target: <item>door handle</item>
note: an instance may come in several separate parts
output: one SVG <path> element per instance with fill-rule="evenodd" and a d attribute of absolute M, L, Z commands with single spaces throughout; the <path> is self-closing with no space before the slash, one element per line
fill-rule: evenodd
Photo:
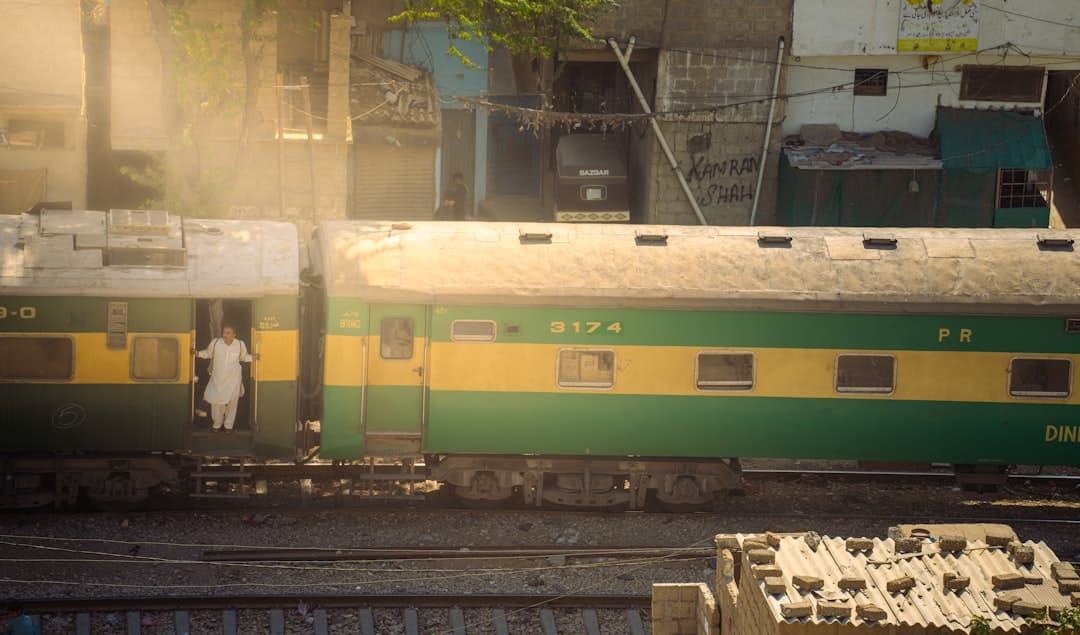
<path fill-rule="evenodd" d="M 411 370 L 419 375 L 417 376 L 423 377 L 423 373 L 424 369 L 423 366 L 419 366 Z"/>

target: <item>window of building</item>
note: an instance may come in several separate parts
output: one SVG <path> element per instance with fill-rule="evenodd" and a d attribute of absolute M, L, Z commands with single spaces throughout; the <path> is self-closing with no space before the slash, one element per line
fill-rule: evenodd
<path fill-rule="evenodd" d="M 413 354 L 414 322 L 412 318 L 400 317 L 388 317 L 382 319 L 380 327 L 380 354 L 383 359 L 411 359 Z"/>
<path fill-rule="evenodd" d="M 721 391 L 730 390 L 752 390 L 754 383 L 754 355 L 750 353 L 699 353 L 697 358 L 696 379 L 696 385 L 699 390 Z"/>
<path fill-rule="evenodd" d="M 493 342 L 496 338 L 496 322 L 489 320 L 454 320 L 451 325 L 451 341 L 476 342 Z"/>
<path fill-rule="evenodd" d="M 1021 169 L 999 169 L 997 208 L 1015 208 L 1048 207 L 1048 203 L 1042 194 L 1049 189 L 1049 180 L 1047 172 Z"/>
<path fill-rule="evenodd" d="M 1052 359 L 1018 358 L 1010 361 L 1009 376 L 1009 391 L 1011 396 L 1030 397 L 1052 397 L 1062 398 L 1070 396 L 1071 378 L 1071 361 L 1067 359 Z"/>
<path fill-rule="evenodd" d="M 971 101 L 1001 101 L 1027 103 L 1036 103 L 1042 101 L 1045 72 L 1044 67 L 988 65 L 984 66 L 968 65 L 963 67 L 960 88 L 960 99 Z"/>
<path fill-rule="evenodd" d="M 137 336 L 133 339 L 131 361 L 131 373 L 133 380 L 150 381 L 175 380 L 179 378 L 180 370 L 180 352 L 179 339 L 172 337 Z"/>
<path fill-rule="evenodd" d="M 559 351 L 558 358 L 557 380 L 560 387 L 609 388 L 614 386 L 615 364 L 615 351 L 607 350 L 564 349 Z"/>
<path fill-rule="evenodd" d="M 0 380 L 38 380 L 59 381 L 72 379 L 73 374 L 73 340 L 68 337 L 22 337 L 8 336 L 0 338 Z"/>
<path fill-rule="evenodd" d="M 887 91 L 888 77 L 889 73 L 887 69 L 877 69 L 861 68 L 854 71 L 854 82 L 853 91 L 855 96 L 883 96 L 887 95 Z"/>
<path fill-rule="evenodd" d="M 34 119 L 16 119 L 8 119 L 7 130 L 8 142 L 9 146 L 40 148 L 65 148 L 65 125 L 63 121 L 38 120 Z"/>
<path fill-rule="evenodd" d="M 895 358 L 890 355 L 871 355 L 850 354 L 837 356 L 836 365 L 836 391 L 842 393 L 864 393 L 887 394 L 895 391 Z"/>

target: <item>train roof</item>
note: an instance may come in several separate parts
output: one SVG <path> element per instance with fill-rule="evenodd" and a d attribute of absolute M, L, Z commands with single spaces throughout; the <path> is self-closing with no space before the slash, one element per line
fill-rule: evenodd
<path fill-rule="evenodd" d="M 292 223 L 260 221 L 237 221 L 183 218 L 160 211 L 129 210 L 93 211 L 46 210 L 36 213 L 0 217 L 0 295 L 63 295 L 96 296 L 249 298 L 275 294 L 298 294 L 299 258 L 296 228 Z"/>
<path fill-rule="evenodd" d="M 1080 260 L 1070 241 L 1080 238 L 1080 231 L 1005 229 L 912 229 L 723 227 L 451 222 L 408 223 L 337 221 L 320 223 L 312 255 L 329 295 L 359 297 L 378 302 L 556 306 L 592 306 L 725 309 L 991 313 L 1043 313 L 1080 310 Z"/>

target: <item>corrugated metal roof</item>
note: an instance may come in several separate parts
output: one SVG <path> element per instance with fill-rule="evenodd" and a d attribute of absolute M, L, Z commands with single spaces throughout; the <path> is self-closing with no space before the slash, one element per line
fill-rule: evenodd
<path fill-rule="evenodd" d="M 937 147 L 931 140 L 896 132 L 883 132 L 871 134 L 860 134 L 836 130 L 836 134 L 821 141 L 812 135 L 808 138 L 798 135 L 785 139 L 783 151 L 790 165 L 797 169 L 824 170 L 876 170 L 921 169 L 941 170 L 942 163 L 937 156 Z"/>
<path fill-rule="evenodd" d="M 284 222 L 195 219 L 162 216 L 164 223 L 139 235 L 123 234 L 107 229 L 106 212 L 46 210 L 38 214 L 0 216 L 0 295 L 40 295 L 53 294 L 95 296 L 249 298 L 272 294 L 297 294 L 299 287 L 299 261 L 296 225 Z M 105 266 L 105 252 L 111 249 L 184 252 L 183 267 L 142 266 Z"/>
<path fill-rule="evenodd" d="M 334 221 L 319 223 L 316 258 L 330 295 L 361 297 L 377 302 L 568 306 L 573 305 L 695 309 L 896 311 L 901 303 L 904 311 L 1049 314 L 1080 309 L 1080 260 L 1076 251 L 1040 249 L 1036 231 L 1015 229 L 904 229 L 723 227 L 506 223 L 408 223 Z M 863 240 L 867 235 L 896 238 L 895 248 L 880 248 Z M 638 233 L 668 236 L 665 244 L 640 244 L 635 238 Z M 760 241 L 761 236 L 792 237 L 791 243 Z M 1080 240 L 1080 231 L 1042 232 Z"/>
<path fill-rule="evenodd" d="M 1041 169 L 1051 169 L 1053 164 L 1045 133 L 1043 120 L 1032 115 L 1008 111 L 991 111 L 948 108 L 938 108 L 936 132 L 939 139 L 942 161 L 946 169 L 962 168 L 980 170 L 1004 168 Z"/>
<path fill-rule="evenodd" d="M 980 541 L 970 541 L 962 552 L 941 551 L 938 541 L 924 540 L 912 553 L 897 553 L 893 539 L 873 539 L 871 551 L 852 551 L 847 548 L 845 539 L 832 537 L 823 538 L 783 535 L 770 549 L 783 576 L 784 593 L 769 594 L 764 579 L 756 583 L 777 622 L 828 623 L 840 630 L 874 624 L 900 627 L 965 632 L 973 616 L 983 616 L 999 632 L 1019 632 L 1025 623 L 1024 616 L 995 607 L 995 597 L 1013 594 L 1023 601 L 1058 609 L 1070 606 L 1070 597 L 1060 592 L 1051 572 L 1051 565 L 1059 560 L 1045 543 L 1023 543 L 1034 550 L 1034 563 L 1018 564 L 1007 548 L 990 546 Z M 993 575 L 1019 572 L 1030 582 L 1014 590 L 994 589 Z M 814 614 L 799 618 L 784 618 L 782 612 L 784 605 L 810 600 Z M 886 611 L 884 619 L 871 622 L 859 616 L 855 606 L 869 602 Z M 811 591 L 798 589 L 792 580 L 797 576 L 812 576 L 823 580 L 822 589 Z M 847 617 L 826 617 L 821 614 L 821 602 L 844 605 L 850 610 Z M 969 586 L 959 591 L 949 590 L 943 581 L 947 573 L 970 578 Z M 888 591 L 889 582 L 909 576 L 914 582 L 912 588 L 897 592 Z M 842 577 L 866 580 L 865 590 L 851 590 L 840 587 Z M 742 575 L 753 575 L 753 567 L 744 549 Z M 738 536 L 740 546 L 748 539 L 763 540 L 760 536 Z"/>

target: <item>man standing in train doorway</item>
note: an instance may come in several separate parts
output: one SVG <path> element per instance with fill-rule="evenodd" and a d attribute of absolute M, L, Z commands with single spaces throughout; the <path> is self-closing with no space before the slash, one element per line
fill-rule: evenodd
<path fill-rule="evenodd" d="M 204 400 L 211 404 L 211 413 L 214 432 L 220 431 L 224 427 L 225 432 L 231 432 L 234 425 L 239 398 L 244 394 L 241 363 L 260 359 L 258 354 L 250 355 L 244 342 L 235 338 L 235 327 L 226 324 L 222 329 L 222 337 L 213 339 L 207 348 L 201 351 L 193 348 L 193 353 L 200 358 L 210 360 L 210 379 L 204 393 Z"/>

